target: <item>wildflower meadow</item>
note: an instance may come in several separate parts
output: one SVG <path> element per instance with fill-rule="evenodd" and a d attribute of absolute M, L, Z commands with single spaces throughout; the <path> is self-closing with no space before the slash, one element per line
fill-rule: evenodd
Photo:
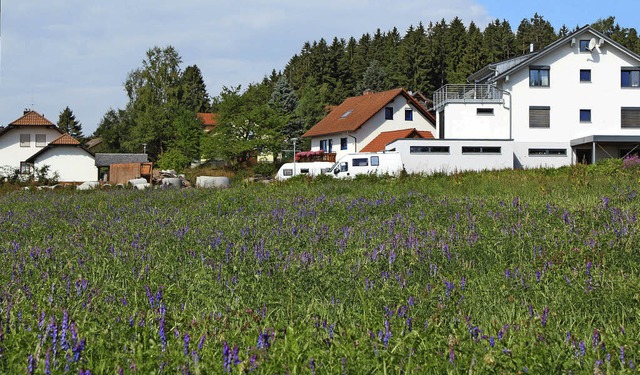
<path fill-rule="evenodd" d="M 512 171 L 427 177 L 367 178 L 345 181 L 296 179 L 285 183 L 239 185 L 223 190 L 19 191 L 0 195 L 0 374 L 199 374 L 222 373 L 292 374 L 557 373 L 636 373 L 640 360 L 640 236 L 637 219 L 639 205 L 637 172 L 591 173 L 587 168 L 573 167 L 555 171 Z"/>

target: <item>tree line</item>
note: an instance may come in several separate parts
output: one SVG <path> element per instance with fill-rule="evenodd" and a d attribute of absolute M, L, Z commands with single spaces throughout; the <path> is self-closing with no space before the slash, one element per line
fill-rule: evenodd
<path fill-rule="evenodd" d="M 258 152 L 277 153 L 291 147 L 291 138 L 297 138 L 322 118 L 329 106 L 338 104 L 348 97 L 358 95 L 367 90 L 380 91 L 399 87 L 423 93 L 428 97 L 441 86 L 451 83 L 464 83 L 467 77 L 488 64 L 528 53 L 531 44 L 537 50 L 574 31 L 563 25 L 558 31 L 542 16 L 535 14 L 531 19 L 523 19 L 515 31 L 506 20 L 493 20 L 482 30 L 472 21 L 467 27 L 458 16 L 449 22 L 443 20 L 409 27 L 403 35 L 395 28 L 385 32 L 379 29 L 373 34 L 365 33 L 359 38 L 324 40 L 304 43 L 299 53 L 295 54 L 281 71 L 273 71 L 261 81 L 242 87 L 224 87 L 219 95 L 211 98 L 207 92 L 200 69 L 195 65 L 181 69 L 182 59 L 173 47 L 154 47 L 147 51 L 141 67 L 129 73 L 124 84 L 129 101 L 124 109 L 111 109 L 104 115 L 94 135 L 101 137 L 106 150 L 116 152 L 139 152 L 144 144 L 151 158 L 163 167 L 182 169 L 195 159 L 218 158 L 238 164 Z M 636 53 L 640 52 L 640 39 L 635 29 L 621 27 L 612 16 L 590 24 L 595 28 Z M 203 134 L 197 112 L 216 112 L 218 127 L 209 134 Z"/>

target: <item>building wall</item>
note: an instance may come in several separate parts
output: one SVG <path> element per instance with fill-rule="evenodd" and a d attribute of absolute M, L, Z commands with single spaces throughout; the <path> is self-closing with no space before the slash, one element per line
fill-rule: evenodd
<path fill-rule="evenodd" d="M 429 140 L 423 139 L 401 139 L 386 146 L 388 151 L 394 150 L 400 153 L 404 167 L 407 173 L 425 174 L 444 173 L 450 174 L 455 172 L 509 169 L 513 168 L 513 142 L 506 140 L 469 140 L 433 139 Z M 489 153 L 475 152 L 463 153 L 463 147 L 500 147 L 500 153 Z M 411 152 L 411 146 L 426 147 L 449 147 L 448 152 Z"/>
<path fill-rule="evenodd" d="M 445 119 L 444 138 L 455 139 L 510 139 L 509 123 L 508 96 L 506 105 L 498 104 L 476 104 L 454 103 L 446 105 Z M 434 134 L 435 138 L 440 138 L 442 124 L 437 114 L 437 130 Z M 493 110 L 493 114 L 480 113 L 478 109 Z"/>
<path fill-rule="evenodd" d="M 434 127 L 429 120 L 401 95 L 399 95 L 388 106 L 394 109 L 393 120 L 385 120 L 385 111 L 383 108 L 377 113 L 359 129 L 355 132 L 334 134 L 330 135 L 313 137 L 311 140 L 311 150 L 314 151 L 320 150 L 320 141 L 332 139 L 332 152 L 336 152 L 336 160 L 350 153 L 358 152 L 368 144 L 382 132 L 414 128 L 420 131 L 430 131 L 436 136 Z M 413 113 L 413 120 L 409 121 L 405 120 L 405 109 L 412 109 Z M 347 150 L 340 150 L 340 138 L 347 138 Z"/>
<path fill-rule="evenodd" d="M 45 165 L 50 166 L 50 173 L 58 172 L 60 182 L 73 182 L 98 181 L 98 169 L 95 165 L 95 161 L 93 157 L 81 148 L 72 146 L 67 147 L 63 146 L 56 146 L 46 151 L 42 154 L 38 156 L 34 163 L 34 167 L 37 169 Z"/>
<path fill-rule="evenodd" d="M 20 166 L 20 162 L 24 161 L 41 150 L 45 146 L 36 146 L 36 134 L 44 134 L 46 138 L 45 141 L 47 144 L 58 138 L 62 134 L 53 129 L 44 127 L 23 127 L 12 129 L 0 137 L 0 166 L 9 166 L 18 169 Z M 30 142 L 29 147 L 20 147 L 20 134 L 30 134 Z"/>

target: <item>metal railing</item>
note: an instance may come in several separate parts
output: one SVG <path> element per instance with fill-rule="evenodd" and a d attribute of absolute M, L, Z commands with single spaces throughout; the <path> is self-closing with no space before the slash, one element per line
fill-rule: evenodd
<path fill-rule="evenodd" d="M 434 94 L 434 107 L 436 110 L 449 103 L 502 103 L 503 99 L 503 95 L 501 91 L 497 89 L 494 85 L 482 84 L 448 84 L 437 90 Z"/>

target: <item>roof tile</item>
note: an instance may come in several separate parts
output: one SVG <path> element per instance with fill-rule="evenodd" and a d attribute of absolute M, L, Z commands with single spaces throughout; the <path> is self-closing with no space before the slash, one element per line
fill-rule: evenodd
<path fill-rule="evenodd" d="M 42 115 L 34 111 L 29 111 L 23 115 L 23 116 L 8 125 L 19 126 L 56 126 L 47 119 Z"/>
<path fill-rule="evenodd" d="M 50 141 L 50 145 L 80 145 L 80 142 L 67 133 L 64 133 L 64 134 L 57 138 L 51 142 Z"/>
<path fill-rule="evenodd" d="M 434 138 L 433 134 L 429 131 L 419 131 L 414 128 L 406 129 L 392 131 L 382 132 L 368 144 L 359 151 L 362 152 L 377 152 L 385 150 L 386 145 L 398 139 L 411 138 L 419 138 L 432 139 Z"/>

